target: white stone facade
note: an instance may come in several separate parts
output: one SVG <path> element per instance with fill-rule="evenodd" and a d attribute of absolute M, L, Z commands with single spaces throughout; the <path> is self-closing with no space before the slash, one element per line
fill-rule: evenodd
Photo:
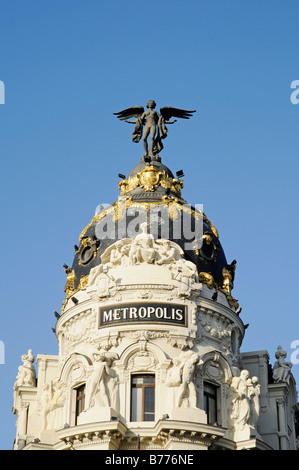
<path fill-rule="evenodd" d="M 120 257 L 118 244 L 112 245 L 102 258 L 102 264 L 90 272 L 88 283 L 75 294 L 75 299 L 69 298 L 55 328 L 59 349 L 59 356 L 41 355 L 36 356 L 37 375 L 33 366 L 34 358 L 31 351 L 23 357 L 14 391 L 14 412 L 18 418 L 14 449 L 45 450 L 81 449 L 126 450 L 139 448 L 150 450 L 271 449 L 296 449 L 296 437 L 294 416 L 298 406 L 294 379 L 283 356 L 274 380 L 269 380 L 269 359 L 267 351 L 241 353 L 240 349 L 245 330 L 241 319 L 223 292 L 219 292 L 216 301 L 212 297 L 216 290 L 200 282 L 195 265 L 185 260 L 182 251 L 175 243 L 164 240 L 151 241 L 150 245 L 127 239 L 121 244 L 124 249 Z M 141 377 L 148 379 L 134 395 L 133 388 Z M 143 402 L 148 391 L 152 386 L 150 408 Z M 132 416 L 135 405 L 137 415 Z M 288 367 L 289 373 L 282 373 Z"/>

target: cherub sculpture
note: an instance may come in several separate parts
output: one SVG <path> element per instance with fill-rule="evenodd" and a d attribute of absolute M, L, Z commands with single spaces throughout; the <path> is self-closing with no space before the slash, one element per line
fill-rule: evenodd
<path fill-rule="evenodd" d="M 155 110 L 156 104 L 154 100 L 149 100 L 146 106 L 148 108 L 146 112 L 142 106 L 134 106 L 114 114 L 121 120 L 135 125 L 132 138 L 133 142 L 138 143 L 143 137 L 143 144 L 145 152 L 145 157 L 153 157 L 159 153 L 163 148 L 162 139 L 166 139 L 168 130 L 165 124 L 172 124 L 176 122 L 176 120 L 170 121 L 171 117 L 175 117 L 185 119 L 189 119 L 195 111 L 190 111 L 166 106 L 161 108 L 160 109 L 160 114 Z M 150 146 L 148 146 L 147 137 L 150 136 Z M 129 121 L 131 117 L 135 117 L 135 121 Z"/>

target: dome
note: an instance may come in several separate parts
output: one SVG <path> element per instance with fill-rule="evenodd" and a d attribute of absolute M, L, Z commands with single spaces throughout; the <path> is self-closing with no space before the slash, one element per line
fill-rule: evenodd
<path fill-rule="evenodd" d="M 120 196 L 112 205 L 97 212 L 91 221 L 84 229 L 79 238 L 79 246 L 75 245 L 75 254 L 72 267 L 64 266 L 67 275 L 66 292 L 66 302 L 71 295 L 87 284 L 90 270 L 102 263 L 101 257 L 107 248 L 121 239 L 128 238 L 133 239 L 141 229 L 141 225 L 146 221 L 147 231 L 153 235 L 155 239 L 165 239 L 175 242 L 183 250 L 185 259 L 192 262 L 196 265 L 200 281 L 215 289 L 225 293 L 231 306 L 238 308 L 237 302 L 231 295 L 231 290 L 233 286 L 235 263 L 228 265 L 216 228 L 201 210 L 188 204 L 182 197 L 183 180 L 175 177 L 169 168 L 162 164 L 159 158 L 145 160 L 143 157 L 139 163 L 132 169 L 127 178 L 123 176 L 119 182 Z"/>

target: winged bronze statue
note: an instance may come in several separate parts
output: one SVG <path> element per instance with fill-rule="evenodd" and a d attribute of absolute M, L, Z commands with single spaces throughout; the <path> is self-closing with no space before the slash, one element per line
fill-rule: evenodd
<path fill-rule="evenodd" d="M 146 106 L 148 108 L 146 112 L 142 106 L 134 106 L 114 114 L 122 121 L 135 125 L 132 137 L 133 142 L 138 143 L 143 137 L 143 144 L 145 152 L 145 156 L 151 157 L 157 155 L 163 148 L 162 140 L 166 138 L 168 130 L 165 124 L 172 124 L 176 122 L 176 118 L 174 121 L 169 120 L 173 117 L 185 119 L 189 119 L 195 111 L 189 111 L 172 107 L 165 106 L 160 108 L 160 114 L 155 110 L 156 104 L 154 100 L 149 100 Z M 150 136 L 150 145 L 148 148 L 147 137 Z M 134 117 L 135 117 L 135 121 L 130 121 L 130 119 Z"/>

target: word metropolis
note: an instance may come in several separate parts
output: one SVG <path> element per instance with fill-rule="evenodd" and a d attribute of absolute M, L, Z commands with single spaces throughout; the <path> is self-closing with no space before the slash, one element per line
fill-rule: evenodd
<path fill-rule="evenodd" d="M 186 326 L 187 318 L 187 306 L 183 305 L 161 303 L 143 303 L 141 304 L 126 304 L 122 306 L 115 306 L 111 305 L 107 307 L 100 307 L 99 312 L 99 327 L 111 326 L 111 325 L 123 323 L 150 322 L 158 322 Z"/>

